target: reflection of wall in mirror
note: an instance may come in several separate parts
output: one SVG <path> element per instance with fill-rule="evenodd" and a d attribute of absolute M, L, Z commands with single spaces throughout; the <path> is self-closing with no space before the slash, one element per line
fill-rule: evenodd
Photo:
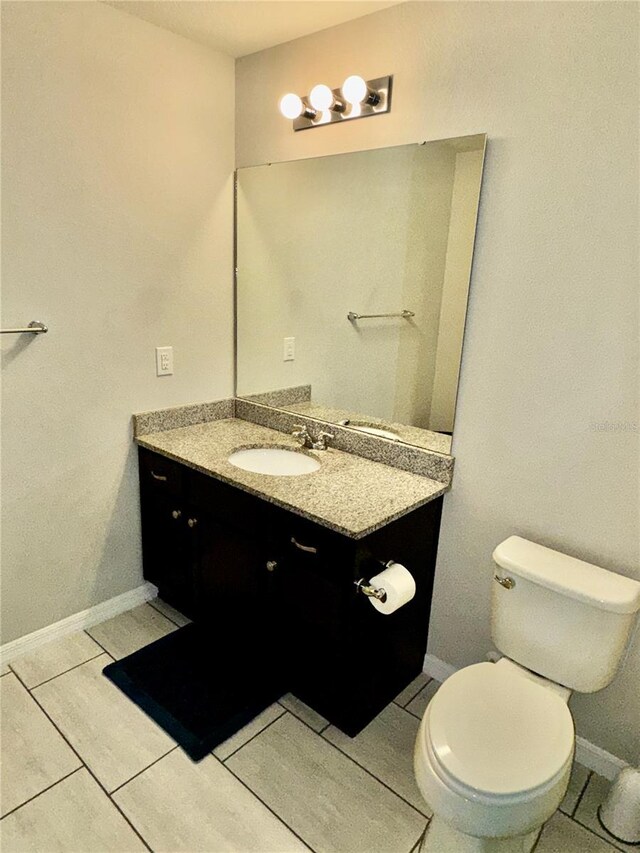
<path fill-rule="evenodd" d="M 405 320 L 363 321 L 355 326 L 347 321 L 347 312 L 374 313 L 400 310 L 407 252 L 406 224 L 411 218 L 412 186 L 424 186 L 418 173 L 426 156 L 417 145 L 240 170 L 238 180 L 238 393 L 247 394 L 310 382 L 314 400 L 350 410 L 390 418 L 393 412 L 399 335 L 408 328 Z M 288 336 L 296 337 L 296 361 L 282 361 L 282 340 Z"/>
<path fill-rule="evenodd" d="M 452 432 L 453 425 L 466 312 L 473 251 L 473 245 L 484 153 L 480 150 L 458 152 L 456 161 L 443 288 L 429 423 L 429 429 L 436 431 Z"/>
<path fill-rule="evenodd" d="M 402 290 L 396 298 L 398 303 L 410 308 L 416 315 L 410 324 L 400 324 L 397 357 L 395 369 L 389 372 L 388 381 L 393 388 L 393 409 L 385 415 L 393 421 L 427 428 L 429 425 L 443 282 L 444 278 L 452 194 L 455 170 L 455 149 L 446 144 L 432 143 L 423 147 L 420 168 L 411 177 L 408 187 L 410 193 L 409 214 L 406 224 L 405 256 L 403 260 L 403 275 L 398 279 Z"/>
<path fill-rule="evenodd" d="M 451 215 L 451 202 L 460 203 L 462 182 L 455 148 L 445 142 L 405 146 L 240 170 L 238 177 L 238 394 L 248 394 L 310 382 L 314 401 L 388 420 L 429 427 L 432 393 L 439 388 L 438 428 L 448 430 L 446 380 L 454 381 L 449 397 L 454 401 L 458 365 L 448 364 L 461 343 L 445 346 L 437 328 L 442 317 L 450 328 L 455 305 L 462 299 L 462 319 L 468 281 L 458 282 L 454 268 L 462 275 L 464 264 L 451 262 L 457 240 L 449 225 L 466 221 L 456 210 Z M 414 320 L 364 320 L 353 326 L 346 319 L 347 312 L 380 313 L 404 308 L 417 312 Z M 296 361 L 284 362 L 281 355 L 284 337 L 296 337 Z M 475 203 L 478 196 L 482 151 L 474 151 L 475 163 Z M 466 239 L 470 256 L 474 221 L 472 217 Z M 442 305 L 443 286 L 447 295 Z"/>

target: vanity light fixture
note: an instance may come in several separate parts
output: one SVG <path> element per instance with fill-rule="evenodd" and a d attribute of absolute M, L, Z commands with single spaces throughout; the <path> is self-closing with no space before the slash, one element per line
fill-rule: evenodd
<path fill-rule="evenodd" d="M 345 79 L 341 88 L 333 89 L 322 83 L 315 85 L 308 96 L 303 98 L 293 93 L 285 94 L 280 101 L 280 111 L 284 117 L 292 120 L 294 131 L 306 129 L 357 118 L 361 118 L 389 112 L 391 103 L 391 91 L 392 75 L 367 80 L 357 75 L 351 75 Z"/>
<path fill-rule="evenodd" d="M 287 93 L 281 98 L 279 106 L 281 112 L 284 117 L 294 120 L 301 117 L 311 121 L 319 118 L 317 111 L 311 106 L 303 101 L 297 94 L 291 93 Z"/>
<path fill-rule="evenodd" d="M 341 89 L 342 94 L 345 100 L 351 105 L 364 104 L 371 106 L 376 106 L 380 101 L 380 93 L 368 86 L 366 81 L 361 77 L 357 75 L 352 75 L 345 79 Z"/>
<path fill-rule="evenodd" d="M 347 106 L 344 100 L 338 98 L 330 88 L 324 84 L 318 84 L 310 91 L 309 99 L 311 106 L 320 111 L 324 111 L 331 110 L 339 113 L 343 113 Z"/>

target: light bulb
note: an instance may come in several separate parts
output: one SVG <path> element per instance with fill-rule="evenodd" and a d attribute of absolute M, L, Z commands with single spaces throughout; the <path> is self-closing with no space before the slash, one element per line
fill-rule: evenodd
<path fill-rule="evenodd" d="M 364 79 L 357 75 L 352 75 L 345 79 L 341 90 L 344 97 L 347 102 L 353 105 L 358 104 L 365 100 L 369 91 L 366 83 Z"/>
<path fill-rule="evenodd" d="M 334 104 L 334 96 L 332 91 L 326 84 L 317 84 L 311 91 L 309 97 L 309 101 L 314 108 L 321 111 L 328 111 Z"/>
<path fill-rule="evenodd" d="M 304 112 L 304 106 L 301 98 L 297 95 L 293 93 L 288 93 L 283 96 L 279 105 L 280 111 L 284 117 L 292 120 L 299 117 Z"/>

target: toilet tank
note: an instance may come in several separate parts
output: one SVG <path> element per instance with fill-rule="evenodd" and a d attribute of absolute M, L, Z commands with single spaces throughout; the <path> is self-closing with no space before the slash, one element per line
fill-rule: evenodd
<path fill-rule="evenodd" d="M 493 554 L 498 579 L 511 579 L 514 585 L 493 581 L 491 630 L 494 644 L 507 657 L 550 680 L 580 692 L 595 692 L 611 682 L 620 662 L 640 608 L 640 583 L 636 581 L 553 550 L 517 536 L 511 536 L 495 548 Z"/>

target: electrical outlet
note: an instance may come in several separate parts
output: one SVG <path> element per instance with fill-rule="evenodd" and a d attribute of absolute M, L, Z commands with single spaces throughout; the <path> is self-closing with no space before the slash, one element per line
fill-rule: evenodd
<path fill-rule="evenodd" d="M 295 361 L 295 337 L 284 337 L 283 356 L 283 361 Z"/>
<path fill-rule="evenodd" d="M 157 376 L 169 375 L 173 375 L 173 348 L 169 346 L 167 347 L 156 347 L 156 372 Z"/>

